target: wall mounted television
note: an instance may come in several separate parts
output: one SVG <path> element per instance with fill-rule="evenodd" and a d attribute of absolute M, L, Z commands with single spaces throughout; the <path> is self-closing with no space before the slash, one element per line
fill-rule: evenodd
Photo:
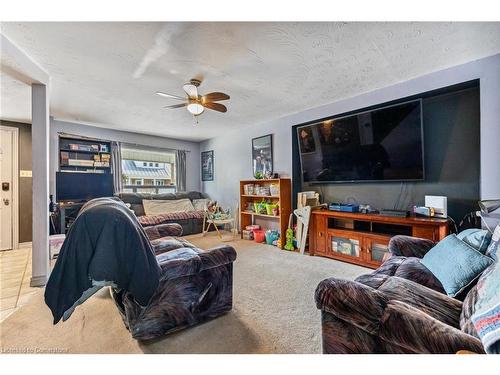
<path fill-rule="evenodd" d="M 419 99 L 358 112 L 344 116 L 331 118 L 298 126 L 297 134 L 303 181 L 311 184 L 319 183 L 366 182 L 395 181 L 424 181 L 424 162 L 422 101 Z"/>
<path fill-rule="evenodd" d="M 64 172 L 56 172 L 56 201 L 87 201 L 96 198 L 113 196 L 113 175 L 109 173 L 86 173 Z"/>

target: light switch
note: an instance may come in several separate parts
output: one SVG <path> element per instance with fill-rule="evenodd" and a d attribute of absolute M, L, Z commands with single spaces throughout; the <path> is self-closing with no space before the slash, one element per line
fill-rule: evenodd
<path fill-rule="evenodd" d="M 32 171 L 30 170 L 20 170 L 20 177 L 32 177 Z"/>

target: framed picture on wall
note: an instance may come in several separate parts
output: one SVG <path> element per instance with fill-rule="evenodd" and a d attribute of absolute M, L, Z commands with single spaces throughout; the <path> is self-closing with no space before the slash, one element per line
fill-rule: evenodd
<path fill-rule="evenodd" d="M 212 150 L 208 151 L 201 152 L 201 159 L 202 177 L 202 181 L 213 181 L 214 177 L 214 152 L 215 151 Z"/>
<path fill-rule="evenodd" d="M 257 178 L 263 178 L 261 177 L 271 176 L 273 172 L 273 159 L 272 138 L 272 134 L 264 136 L 255 138 L 252 139 L 252 160 L 253 176 Z"/>

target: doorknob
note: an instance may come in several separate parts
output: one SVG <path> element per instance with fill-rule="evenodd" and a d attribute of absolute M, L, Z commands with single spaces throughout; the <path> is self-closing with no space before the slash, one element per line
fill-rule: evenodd
<path fill-rule="evenodd" d="M 9 199 L 5 198 L 4 197 L 3 201 L 6 206 L 8 206 L 10 202 Z"/>

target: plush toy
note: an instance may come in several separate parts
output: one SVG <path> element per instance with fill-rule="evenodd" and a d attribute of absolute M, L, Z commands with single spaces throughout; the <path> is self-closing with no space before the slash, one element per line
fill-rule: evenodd
<path fill-rule="evenodd" d="M 292 251 L 294 250 L 293 240 L 294 238 L 294 234 L 292 229 L 290 228 L 289 227 L 286 231 L 286 243 L 284 247 L 284 249 Z"/>

